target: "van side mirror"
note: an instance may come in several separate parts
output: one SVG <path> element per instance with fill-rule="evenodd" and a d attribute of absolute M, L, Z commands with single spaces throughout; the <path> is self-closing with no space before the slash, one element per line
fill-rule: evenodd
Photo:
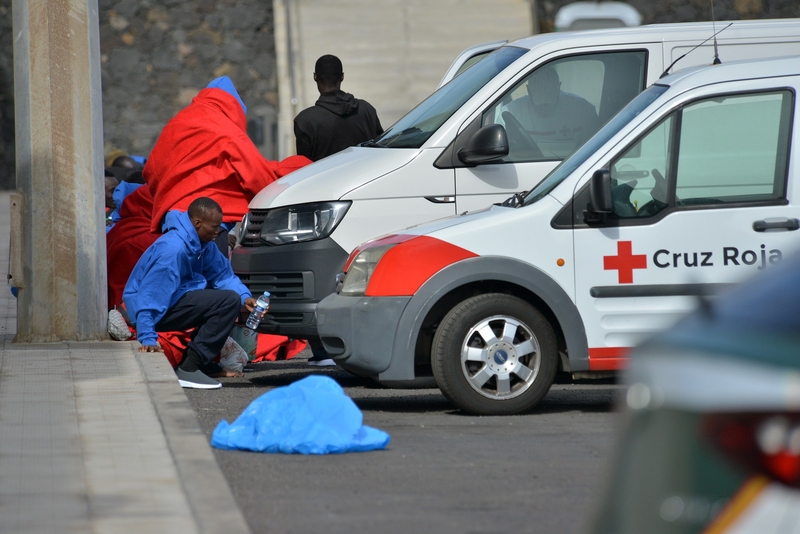
<path fill-rule="evenodd" d="M 610 171 L 606 169 L 598 169 L 593 174 L 589 186 L 589 194 L 590 198 L 588 207 L 584 214 L 584 220 L 588 223 L 593 223 L 602 222 L 607 214 L 612 213 L 613 208 Z"/>
<path fill-rule="evenodd" d="M 501 124 L 492 124 L 481 128 L 471 137 L 465 146 L 458 150 L 457 156 L 462 163 L 469 165 L 478 165 L 483 163 L 487 163 L 499 160 L 508 155 L 509 151 L 508 137 L 504 128 Z"/>

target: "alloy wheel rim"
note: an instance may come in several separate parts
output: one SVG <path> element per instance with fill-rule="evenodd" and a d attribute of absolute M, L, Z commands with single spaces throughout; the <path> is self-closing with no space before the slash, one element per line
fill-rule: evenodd
<path fill-rule="evenodd" d="M 465 338 L 461 352 L 461 369 L 470 387 L 483 396 L 495 400 L 507 400 L 521 395 L 531 387 L 538 375 L 541 363 L 541 355 L 538 341 L 530 328 L 522 322 L 510 316 L 498 315 L 481 320 L 471 328 Z"/>

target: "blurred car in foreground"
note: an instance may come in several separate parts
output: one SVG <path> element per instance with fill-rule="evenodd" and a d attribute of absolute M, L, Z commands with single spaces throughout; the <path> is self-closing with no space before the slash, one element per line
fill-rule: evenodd
<path fill-rule="evenodd" d="M 697 312 L 633 352 L 625 378 L 629 386 L 625 400 L 627 419 L 608 491 L 592 531 L 596 533 L 681 533 L 771 534 L 800 532 L 800 329 L 800 256 L 795 256 L 712 303 L 705 303 Z"/>

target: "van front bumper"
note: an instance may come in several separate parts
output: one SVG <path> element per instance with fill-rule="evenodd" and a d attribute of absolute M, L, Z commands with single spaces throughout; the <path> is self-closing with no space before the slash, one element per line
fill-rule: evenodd
<path fill-rule="evenodd" d="M 300 339 L 313 339 L 317 337 L 315 314 L 317 303 L 335 291 L 336 277 L 342 270 L 349 254 L 330 238 L 320 240 L 276 246 L 237 247 L 232 253 L 231 260 L 233 271 L 250 290 L 255 297 L 265 291 L 271 292 L 270 309 L 258 329 L 259 332 L 283 335 Z"/>
<path fill-rule="evenodd" d="M 399 333 L 398 328 L 401 316 L 412 297 L 369 297 L 343 296 L 335 293 L 328 296 L 317 305 L 316 314 L 316 323 L 320 338 L 326 351 L 339 366 L 355 374 L 363 376 L 376 376 L 387 369 L 391 362 L 395 340 Z"/>

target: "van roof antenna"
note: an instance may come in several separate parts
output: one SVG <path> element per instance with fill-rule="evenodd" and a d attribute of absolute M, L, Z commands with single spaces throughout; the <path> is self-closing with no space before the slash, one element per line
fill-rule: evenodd
<path fill-rule="evenodd" d="M 716 33 L 714 33 L 714 59 L 712 63 L 714 65 L 721 64 L 721 60 L 719 59 L 718 48 L 716 37 Z M 712 22 L 712 32 L 715 32 L 715 23 L 714 4 L 714 0 L 711 0 Z"/>
<path fill-rule="evenodd" d="M 673 61 L 661 75 L 659 79 L 666 77 L 669 73 L 673 66 L 687 55 L 695 50 L 713 38 L 717 35 L 725 30 L 734 24 L 732 22 L 694 47 L 690 50 Z M 718 59 L 715 63 L 719 63 Z"/>

